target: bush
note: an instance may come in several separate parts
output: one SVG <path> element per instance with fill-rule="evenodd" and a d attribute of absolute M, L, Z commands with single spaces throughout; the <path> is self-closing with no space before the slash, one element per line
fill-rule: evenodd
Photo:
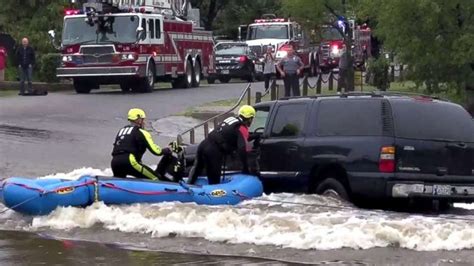
<path fill-rule="evenodd" d="M 5 80 L 8 81 L 17 81 L 18 75 L 18 68 L 13 57 L 14 56 L 9 55 L 5 71 Z"/>
<path fill-rule="evenodd" d="M 60 62 L 60 55 L 55 53 L 47 53 L 49 54 L 45 54 L 38 57 L 37 64 L 38 73 L 37 77 L 38 77 L 40 81 L 51 83 L 54 82 L 58 82 L 59 80 L 56 75 L 56 68 L 59 66 Z"/>
<path fill-rule="evenodd" d="M 368 72 L 370 73 L 371 79 L 369 80 L 369 84 L 372 85 L 381 90 L 385 90 L 389 88 L 389 74 L 388 76 L 389 63 L 386 59 L 381 56 L 377 59 L 371 58 L 368 62 Z"/>

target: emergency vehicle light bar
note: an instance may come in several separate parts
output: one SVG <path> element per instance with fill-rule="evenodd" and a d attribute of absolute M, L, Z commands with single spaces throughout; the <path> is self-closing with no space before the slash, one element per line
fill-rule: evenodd
<path fill-rule="evenodd" d="M 287 22 L 287 19 L 282 18 L 279 18 L 275 19 L 255 19 L 254 22 L 257 23 L 275 22 Z"/>
<path fill-rule="evenodd" d="M 76 15 L 84 13 L 81 11 L 83 10 L 77 9 L 65 9 L 64 11 L 65 15 Z"/>

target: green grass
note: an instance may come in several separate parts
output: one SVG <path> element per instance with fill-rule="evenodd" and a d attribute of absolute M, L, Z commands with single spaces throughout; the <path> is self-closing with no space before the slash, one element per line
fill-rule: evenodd
<path fill-rule="evenodd" d="M 18 90 L 0 90 L 0 97 L 9 97 L 18 95 Z"/>
<path fill-rule="evenodd" d="M 429 95 L 424 87 L 417 87 L 415 83 L 411 81 L 404 81 L 402 82 L 392 82 L 388 91 L 425 94 Z M 233 98 L 229 99 L 210 102 L 194 107 L 188 109 L 184 112 L 178 115 L 190 116 L 199 109 L 203 109 L 205 107 L 222 107 L 228 106 L 229 108 L 237 102 L 238 98 Z M 452 101 L 456 103 L 463 104 L 466 102 L 466 96 L 462 94 L 460 95 L 453 92 L 455 90 L 449 90 L 449 92 L 433 94 L 431 96 L 435 96 Z M 369 92 L 378 90 L 376 87 L 365 84 L 363 84 L 362 89 L 360 85 L 355 87 L 355 91 Z M 337 86 L 338 85 L 334 84 L 334 89 L 330 92 L 327 86 L 323 86 L 321 92 L 322 95 L 337 94 Z M 316 89 L 311 89 L 311 87 L 308 91 L 308 95 L 316 95 Z M 271 100 L 269 93 L 262 98 L 262 101 L 267 101 Z M 247 98 L 245 98 L 240 105 L 247 104 Z M 251 102 L 255 104 L 255 97 L 251 97 Z M 312 86 L 316 84 L 310 84 Z"/>

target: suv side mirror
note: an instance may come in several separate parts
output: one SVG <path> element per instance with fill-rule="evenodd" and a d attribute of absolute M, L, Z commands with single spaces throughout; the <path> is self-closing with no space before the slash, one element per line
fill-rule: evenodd
<path fill-rule="evenodd" d="M 56 50 L 60 50 L 60 48 L 56 43 L 55 35 L 56 35 L 54 30 L 50 30 L 47 32 L 51 43 Z"/>
<path fill-rule="evenodd" d="M 137 33 L 137 43 L 140 39 L 141 40 L 145 39 L 145 32 L 143 27 L 139 26 L 136 31 Z"/>
<path fill-rule="evenodd" d="M 55 31 L 53 30 L 49 30 L 48 33 L 49 36 L 51 41 L 54 41 L 55 39 Z"/>

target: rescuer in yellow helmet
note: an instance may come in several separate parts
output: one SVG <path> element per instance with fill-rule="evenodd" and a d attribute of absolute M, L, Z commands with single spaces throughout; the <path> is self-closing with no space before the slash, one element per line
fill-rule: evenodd
<path fill-rule="evenodd" d="M 172 151 L 167 147 L 162 149 L 154 143 L 150 133 L 144 129 L 146 115 L 144 111 L 138 108 L 131 108 L 128 113 L 128 118 L 130 124 L 120 129 L 116 136 L 112 153 L 113 158 L 111 162 L 111 165 L 114 176 L 119 177 L 125 177 L 129 175 L 141 178 L 156 180 L 160 179 L 158 174 L 148 166 L 142 164 L 141 160 L 144 154 L 147 149 L 156 156 L 167 155 L 171 155 Z M 170 181 L 165 178 L 160 178 L 165 181 Z"/>
<path fill-rule="evenodd" d="M 249 174 L 249 170 L 247 154 L 250 150 L 248 143 L 249 137 L 249 128 L 255 116 L 256 111 L 252 106 L 244 105 L 239 110 L 237 117 L 230 117 L 226 119 L 215 129 L 209 133 L 208 137 L 199 144 L 193 168 L 190 174 L 189 183 L 193 184 L 202 173 L 202 171 L 205 167 L 209 184 L 220 184 L 222 166 L 226 156 L 237 150 L 242 164 L 242 173 Z"/>

